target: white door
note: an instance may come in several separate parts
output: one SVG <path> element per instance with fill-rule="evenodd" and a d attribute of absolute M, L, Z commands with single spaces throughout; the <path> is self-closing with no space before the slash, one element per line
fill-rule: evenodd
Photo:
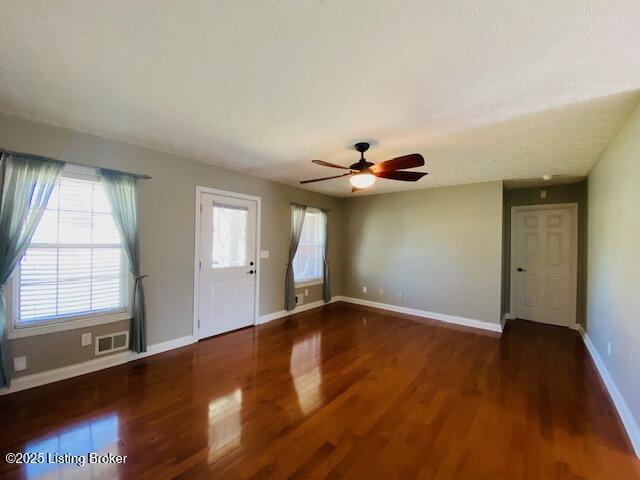
<path fill-rule="evenodd" d="M 518 318 L 544 323 L 563 326 L 573 326 L 576 320 L 577 264 L 577 207 L 574 203 L 566 205 L 554 205 L 518 207 L 512 207 L 511 294 L 511 313 Z"/>
<path fill-rule="evenodd" d="M 256 202 L 251 200 L 207 193 L 201 193 L 199 260 L 199 317 L 199 338 L 204 338 L 248 326 L 254 324 L 256 281 Z"/>

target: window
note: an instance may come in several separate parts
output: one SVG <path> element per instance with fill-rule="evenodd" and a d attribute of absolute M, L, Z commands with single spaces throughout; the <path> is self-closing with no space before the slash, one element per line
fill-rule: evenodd
<path fill-rule="evenodd" d="M 217 268 L 238 267 L 245 266 L 247 262 L 247 226 L 249 209 L 246 207 L 214 203 L 213 210 L 212 268 Z"/>
<path fill-rule="evenodd" d="M 323 275 L 324 228 L 323 216 L 320 211 L 313 209 L 307 209 L 305 217 L 299 245 L 293 263 L 294 277 L 297 284 L 306 283 L 321 283 Z"/>
<path fill-rule="evenodd" d="M 100 180 L 95 174 L 81 174 L 65 171 L 56 185 L 30 244 L 13 277 L 12 306 L 15 331 L 57 323 L 116 313 L 126 313 L 128 301 L 128 269 L 121 239 L 113 218 L 110 205 Z"/>

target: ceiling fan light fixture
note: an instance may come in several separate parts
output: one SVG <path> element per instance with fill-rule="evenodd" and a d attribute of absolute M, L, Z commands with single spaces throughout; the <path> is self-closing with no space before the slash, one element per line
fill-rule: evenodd
<path fill-rule="evenodd" d="M 376 178 L 373 174 L 369 173 L 359 173 L 351 176 L 350 178 L 350 182 L 352 186 L 359 189 L 363 189 L 371 187 L 375 182 Z"/>

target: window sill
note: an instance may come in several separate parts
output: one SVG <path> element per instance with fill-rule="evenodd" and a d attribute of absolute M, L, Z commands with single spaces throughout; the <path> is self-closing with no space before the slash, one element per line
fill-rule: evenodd
<path fill-rule="evenodd" d="M 313 279 L 301 282 L 296 282 L 295 284 L 295 288 L 300 288 L 318 285 L 322 285 L 323 283 L 323 279 L 321 278 L 319 279 Z"/>
<path fill-rule="evenodd" d="M 10 321 L 9 328 L 7 334 L 9 340 L 29 337 L 85 328 L 131 319 L 131 313 L 128 311 L 115 312 L 74 317 L 58 321 L 53 321 L 37 325 L 22 327 L 17 327 Z"/>

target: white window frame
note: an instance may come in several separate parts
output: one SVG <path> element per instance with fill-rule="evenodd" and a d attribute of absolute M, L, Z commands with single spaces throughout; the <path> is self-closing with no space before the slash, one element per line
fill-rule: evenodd
<path fill-rule="evenodd" d="M 321 273 L 320 277 L 306 280 L 299 282 L 295 280 L 295 269 L 294 271 L 294 280 L 296 288 L 301 288 L 319 285 L 321 285 L 324 283 L 323 274 Z M 307 207 L 306 213 L 320 214 L 321 210 L 311 207 Z M 325 237 L 325 242 L 328 241 Z M 306 219 L 306 214 L 305 217 Z"/>
<path fill-rule="evenodd" d="M 19 297 L 19 284 L 16 280 L 19 266 L 15 269 L 13 274 L 7 283 L 6 294 L 7 328 L 7 339 L 15 339 L 72 330 L 128 320 L 132 319 L 132 311 L 133 279 L 128 269 L 127 262 L 122 261 L 123 275 L 126 282 L 127 300 L 125 308 L 93 312 L 83 314 L 53 317 L 38 322 L 33 325 L 21 326 L 17 325 L 19 306 L 16 301 Z M 94 168 L 66 164 L 62 176 L 93 181 L 100 181 Z"/>

